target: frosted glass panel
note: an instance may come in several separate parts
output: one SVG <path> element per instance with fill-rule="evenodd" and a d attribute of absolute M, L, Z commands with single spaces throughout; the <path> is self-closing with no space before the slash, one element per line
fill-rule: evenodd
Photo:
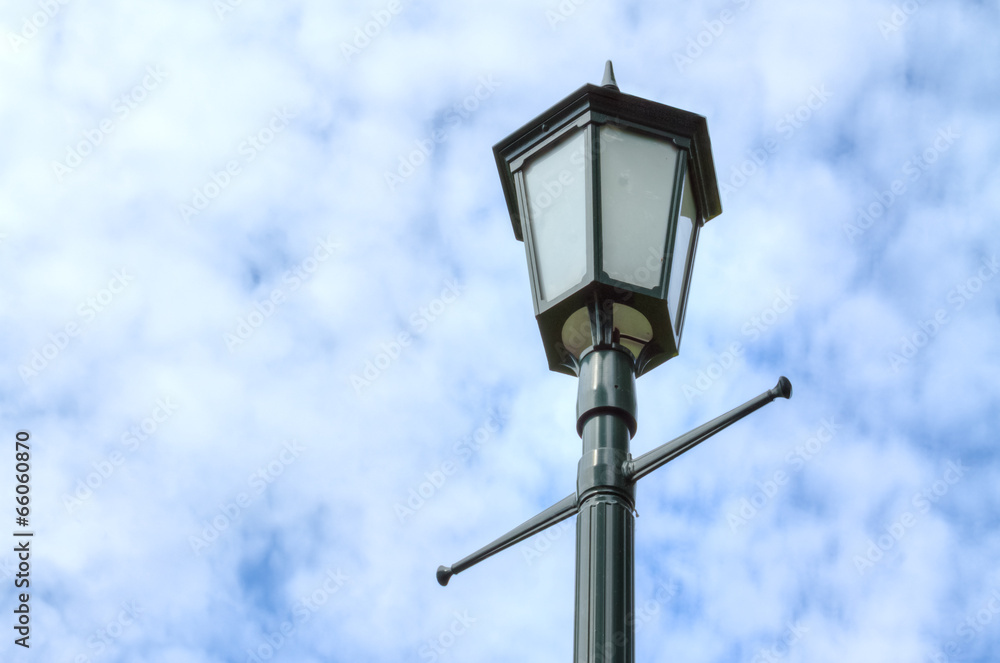
<path fill-rule="evenodd" d="M 529 209 L 529 229 L 534 247 L 541 299 L 550 301 L 581 281 L 585 277 L 587 266 L 586 243 L 586 209 L 584 173 L 584 131 L 578 131 L 549 152 L 533 160 L 525 169 L 525 183 Z"/>
<path fill-rule="evenodd" d="M 667 141 L 604 125 L 601 129 L 600 156 L 602 211 L 603 268 L 611 278 L 646 288 L 658 287 L 661 281 L 679 148 Z"/>
<path fill-rule="evenodd" d="M 682 294 L 683 280 L 687 263 L 687 256 L 694 230 L 694 225 L 696 221 L 696 210 L 690 180 L 690 172 L 684 177 L 682 200 L 677 225 L 677 236 L 671 260 L 667 298 L 669 315 L 675 328 L 675 335 L 679 337 L 678 320 L 678 308 Z"/>

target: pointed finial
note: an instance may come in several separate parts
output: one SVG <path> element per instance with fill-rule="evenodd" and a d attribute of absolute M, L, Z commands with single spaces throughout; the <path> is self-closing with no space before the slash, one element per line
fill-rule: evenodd
<path fill-rule="evenodd" d="M 602 86 L 613 89 L 615 91 L 620 91 L 616 82 L 611 60 L 608 60 L 606 63 Z"/>

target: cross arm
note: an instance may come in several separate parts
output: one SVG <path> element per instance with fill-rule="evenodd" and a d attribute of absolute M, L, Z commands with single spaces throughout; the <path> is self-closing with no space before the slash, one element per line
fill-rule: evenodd
<path fill-rule="evenodd" d="M 574 493 L 508 532 L 494 541 L 449 567 L 443 565 L 438 568 L 436 576 L 440 585 L 446 586 L 452 575 L 458 574 L 481 561 L 573 515 L 577 509 L 577 495 Z"/>
<path fill-rule="evenodd" d="M 792 385 L 786 377 L 782 376 L 775 387 L 767 391 L 726 413 L 689 432 L 634 459 L 627 460 L 623 465 L 623 473 L 629 480 L 634 482 L 682 454 L 723 429 L 780 397 L 788 399 L 792 393 Z"/>

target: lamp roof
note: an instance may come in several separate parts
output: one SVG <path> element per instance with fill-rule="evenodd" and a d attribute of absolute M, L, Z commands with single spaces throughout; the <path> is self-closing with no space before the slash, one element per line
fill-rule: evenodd
<path fill-rule="evenodd" d="M 615 81 L 612 65 L 608 60 L 602 86 L 586 84 L 564 98 L 497 143 L 493 149 L 516 239 L 523 241 L 520 216 L 513 180 L 507 166 L 507 162 L 548 137 L 551 128 L 562 125 L 588 111 L 603 115 L 612 122 L 619 120 L 666 132 L 690 141 L 691 166 L 698 207 L 705 221 L 718 216 L 722 210 L 706 118 L 700 115 L 643 98 L 621 93 Z"/>

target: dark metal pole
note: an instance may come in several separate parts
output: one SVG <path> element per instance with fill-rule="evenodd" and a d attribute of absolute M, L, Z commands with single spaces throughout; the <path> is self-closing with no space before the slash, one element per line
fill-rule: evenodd
<path fill-rule="evenodd" d="M 578 431 L 582 438 L 583 453 L 578 468 L 577 494 L 578 499 L 574 662 L 579 663 L 634 663 L 634 484 L 623 472 L 629 456 L 629 442 L 636 429 L 635 375 L 631 355 L 620 346 L 610 345 L 593 349 L 581 358 L 578 401 Z"/>

